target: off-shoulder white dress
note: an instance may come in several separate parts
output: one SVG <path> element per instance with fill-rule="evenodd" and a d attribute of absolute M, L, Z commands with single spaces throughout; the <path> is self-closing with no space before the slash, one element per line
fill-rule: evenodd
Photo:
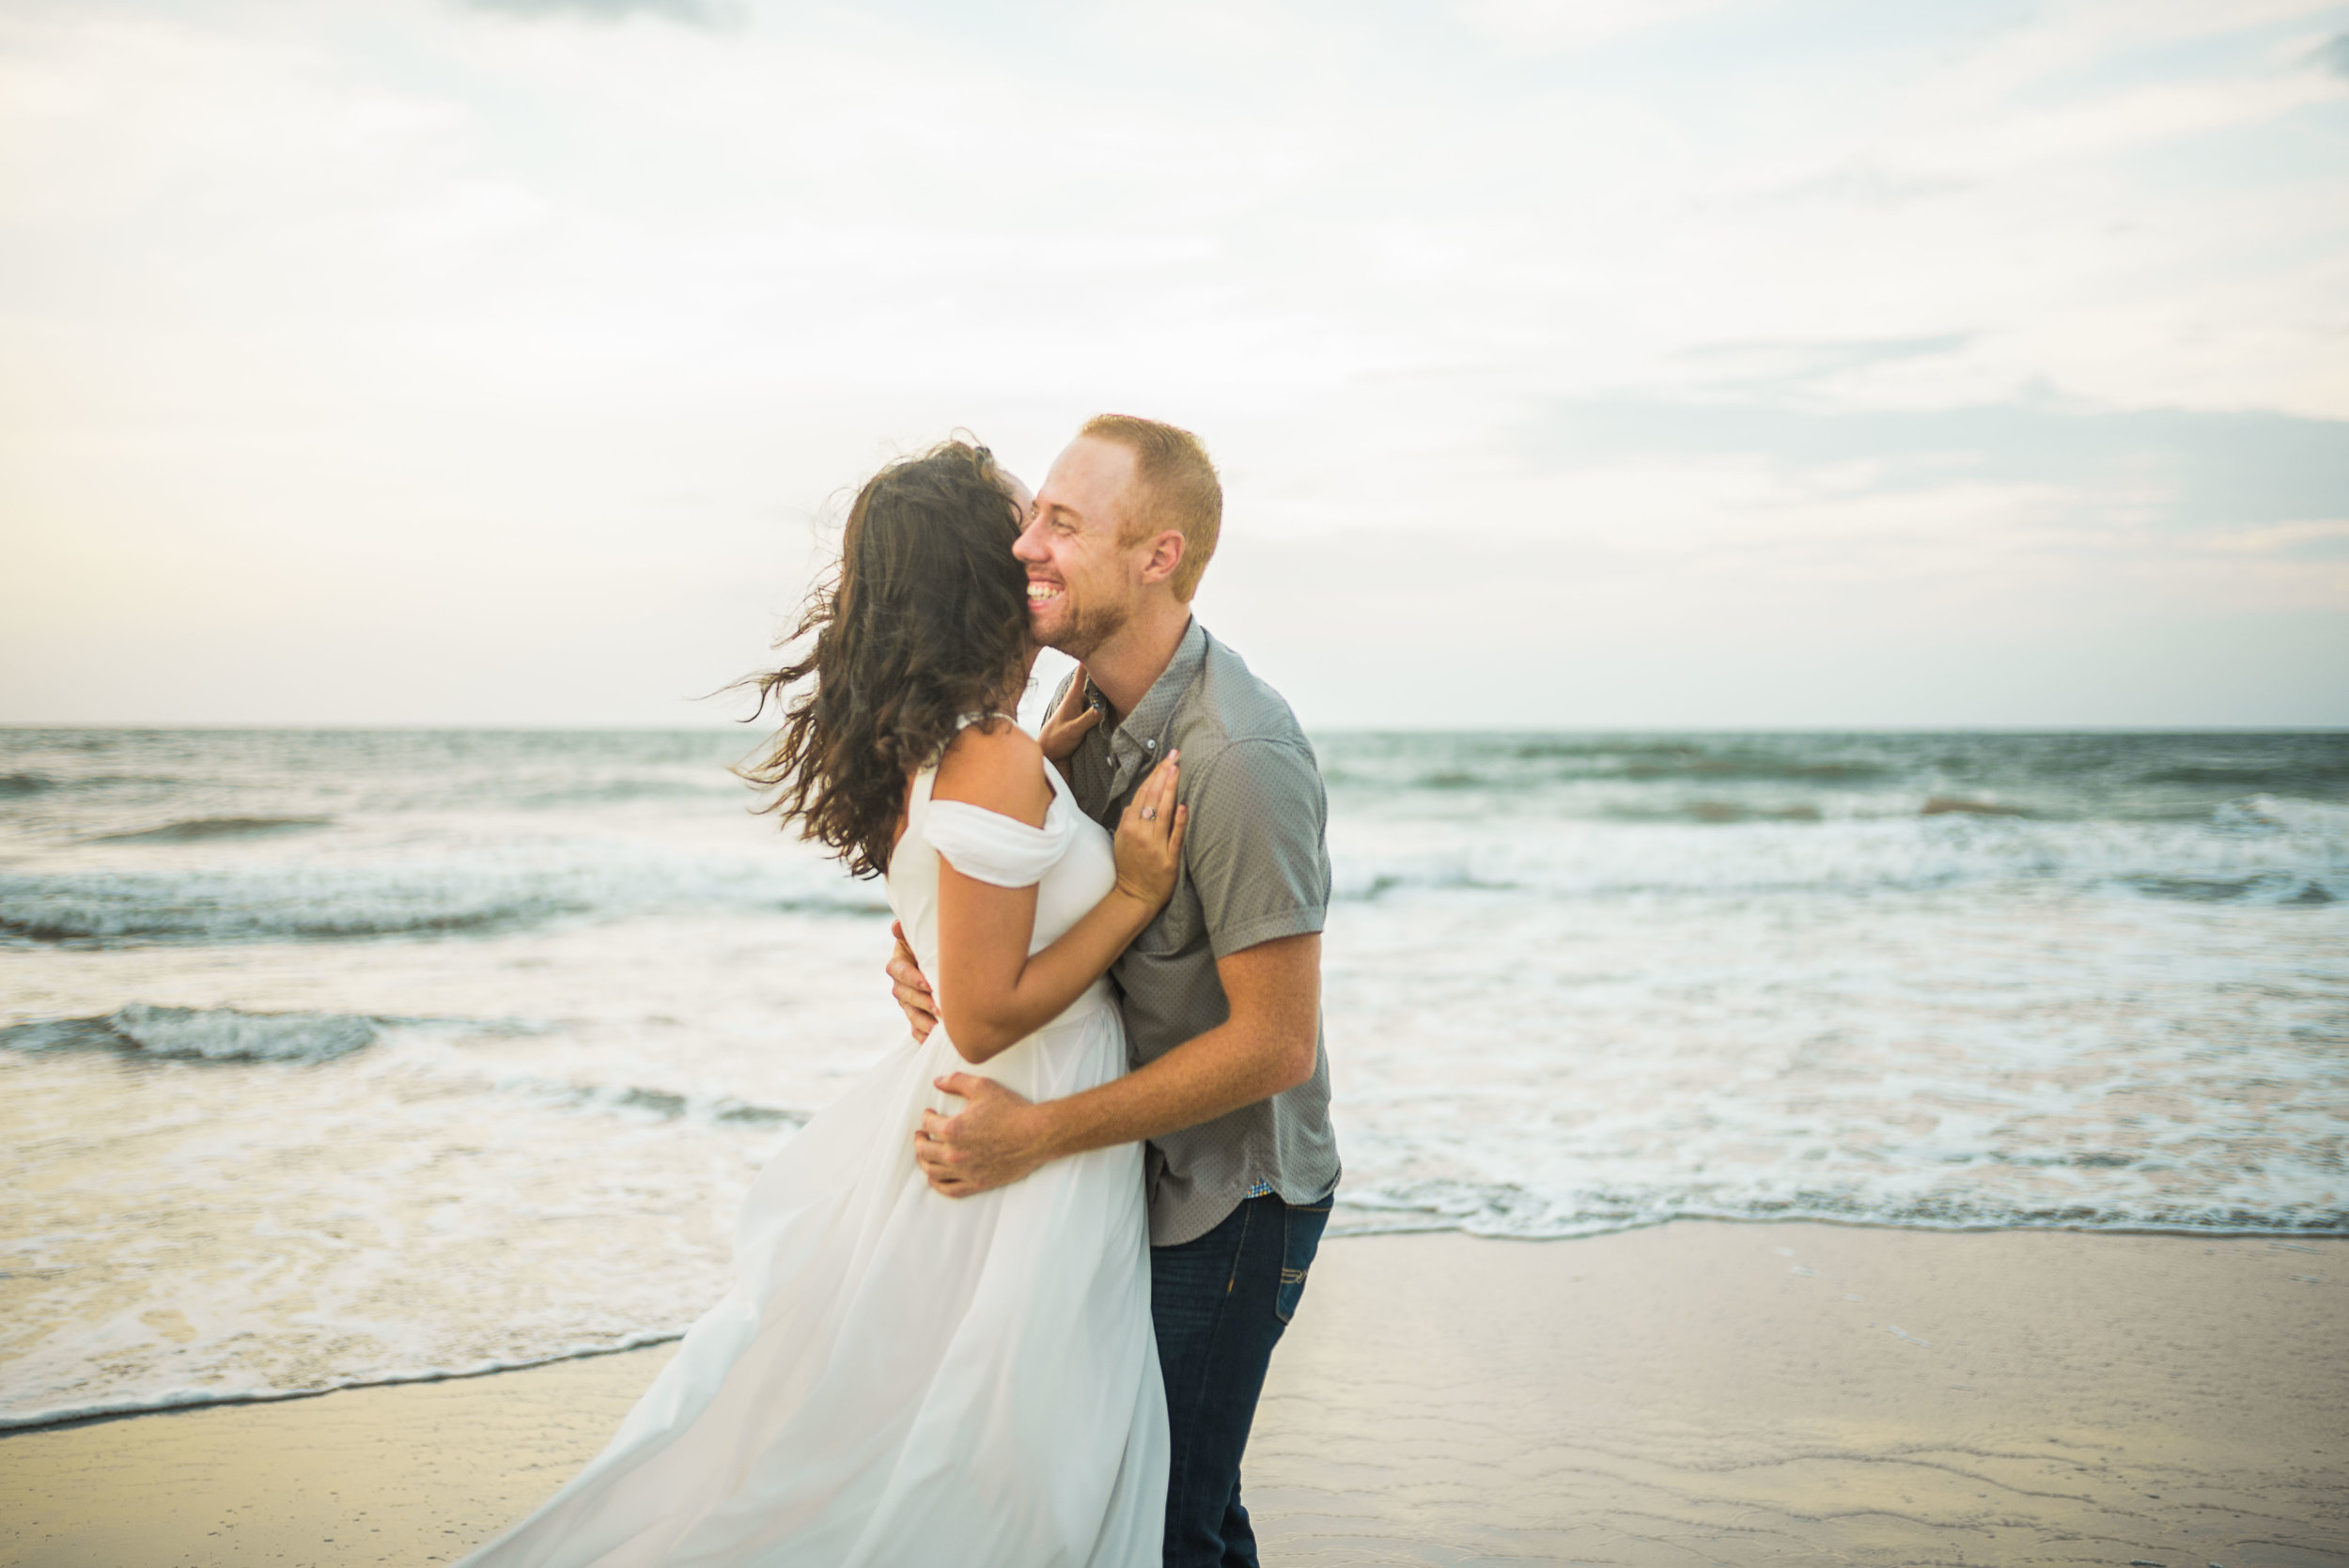
<path fill-rule="evenodd" d="M 956 1201 L 931 1191 L 912 1160 L 910 1138 L 924 1109 L 958 1107 L 931 1085 L 949 1071 L 978 1072 L 1037 1100 L 1078 1093 L 1125 1071 L 1124 1034 L 1108 982 L 1099 980 L 1052 1023 L 975 1069 L 961 1062 L 943 1031 L 896 1045 L 861 1081 L 801 1129 L 757 1177 L 737 1224 L 735 1289 L 695 1325 L 605 1451 L 526 1520 L 465 1560 L 467 1568 L 664 1564 L 782 1568 L 1141 1568 L 1159 1562 L 1170 1445 L 1151 1313 L 1140 1146 L 1125 1145 L 1059 1161 L 1007 1188 Z M 1096 904 L 1114 880 L 1110 842 L 1048 766 L 1054 797 L 1041 830 L 961 802 L 931 801 L 931 773 L 914 781 L 907 828 L 886 877 L 889 897 L 926 973 L 937 974 L 939 860 L 993 885 L 1039 888 L 1032 951 L 1044 947 Z"/>

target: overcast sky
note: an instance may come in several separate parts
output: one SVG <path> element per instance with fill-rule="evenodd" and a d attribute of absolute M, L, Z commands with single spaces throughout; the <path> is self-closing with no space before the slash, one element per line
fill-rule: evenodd
<path fill-rule="evenodd" d="M 1225 540 L 1198 602 L 1205 621 L 1286 691 L 1309 725 L 1813 726 L 2349 724 L 2349 7 L 2260 0 L 1960 5 L 1689 0 L 1205 0 L 1201 3 L 425 0 L 9 1 L 0 11 L 0 722 L 702 723 L 725 711 L 693 698 L 753 666 L 803 589 L 848 490 L 886 457 L 968 427 L 1034 482 L 1084 415 L 1114 409 L 1195 427 L 1225 472 Z"/>

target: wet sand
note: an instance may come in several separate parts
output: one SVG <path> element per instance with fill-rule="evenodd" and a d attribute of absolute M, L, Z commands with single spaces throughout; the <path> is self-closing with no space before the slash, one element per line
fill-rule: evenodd
<path fill-rule="evenodd" d="M 1827 1226 L 1688 1222 L 1568 1243 L 1507 1243 L 1441 1234 L 1328 1242 L 1262 1404 L 1246 1476 L 1268 1568 L 1383 1564 L 2126 1563 L 2238 1567 L 2349 1562 L 2349 1243 L 2014 1232 L 1952 1234 Z M 481 1378 L 339 1392 L 314 1399 L 128 1418 L 0 1437 L 0 1564 L 147 1568 L 167 1565 L 440 1563 L 524 1512 L 595 1452 L 668 1353 L 664 1347 Z"/>

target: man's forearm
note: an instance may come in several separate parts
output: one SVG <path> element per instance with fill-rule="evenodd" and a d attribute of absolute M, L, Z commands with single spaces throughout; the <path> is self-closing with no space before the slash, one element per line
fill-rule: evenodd
<path fill-rule="evenodd" d="M 1296 1071 L 1299 1053 L 1288 1041 L 1268 1041 L 1267 1030 L 1233 1020 L 1186 1042 L 1145 1066 L 1078 1094 L 1039 1104 L 1050 1158 L 1060 1158 L 1109 1146 L 1156 1138 L 1214 1119 L 1283 1092 L 1311 1076 L 1315 1057 L 1305 1053 L 1303 1073 Z"/>
<path fill-rule="evenodd" d="M 1319 1063 L 1320 935 L 1309 932 L 1268 940 L 1217 960 L 1217 976 L 1226 1001 L 1226 1022 L 1175 1047 L 1138 1071 L 1067 1098 L 1034 1103 L 990 1080 L 956 1073 L 937 1080 L 938 1087 L 969 1102 L 953 1118 L 926 1111 L 914 1137 L 917 1161 L 934 1188 L 954 1197 L 991 1189 L 1023 1178 L 1046 1162 L 1093 1150 L 1154 1138 L 1210 1121 L 1310 1080 Z"/>

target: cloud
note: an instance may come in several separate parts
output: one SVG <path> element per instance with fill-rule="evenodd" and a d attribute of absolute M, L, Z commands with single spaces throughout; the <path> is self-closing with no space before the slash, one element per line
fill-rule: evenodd
<path fill-rule="evenodd" d="M 670 603 L 708 635 L 698 653 L 652 624 L 583 652 L 562 718 L 675 716 L 665 703 L 750 665 L 816 556 L 802 515 L 889 453 L 969 425 L 1033 478 L 1084 413 L 1132 406 L 1202 429 L 1224 464 L 1235 522 L 1208 614 L 1252 653 L 1290 636 L 1295 670 L 1361 668 L 1405 626 L 1472 647 L 1490 636 L 1497 582 L 1519 595 L 1525 660 L 1493 700 L 1541 701 L 1555 660 L 1655 624 L 1689 658 L 1734 663 L 1764 634 L 1876 649 L 2075 635 L 2080 603 L 2182 648 L 2209 613 L 2349 614 L 2344 449 L 2342 171 L 2309 139 L 2343 96 L 2341 15 L 2293 1 L 2076 0 L 1981 17 L 1931 8 L 1691 10 L 1676 0 L 1466 0 L 1353 8 L 1334 32 L 1326 0 L 1202 0 L 1202 7 L 930 1 L 504 0 L 291 8 L 272 0 L 23 0 L 0 7 L 0 526 L 25 569 L 0 574 L 0 713 L 175 718 L 267 713 L 270 649 L 302 644 L 351 682 L 350 712 L 389 719 L 552 717 L 477 669 Z M 208 640 L 225 650 L 183 695 L 160 707 L 144 672 Z M 319 619 L 358 583 L 400 608 L 369 622 Z M 96 644 L 119 656 L 68 696 L 44 693 Z M 2279 663 L 2241 706 L 2306 691 L 2316 678 Z M 2139 713 L 2209 717 L 2148 674 Z M 1361 551 L 1377 566 L 1321 580 L 1297 565 Z M 1395 721 L 1455 722 L 1439 681 Z M 1494 541 L 1471 569 L 1433 557 L 1470 536 Z M 2341 722 L 2341 684 L 2291 711 Z M 1735 610 L 1760 585 L 1774 619 Z"/>
<path fill-rule="evenodd" d="M 2120 510 L 2139 513 L 2157 526 L 2185 531 L 2249 527 L 2349 518 L 2349 421 L 2301 417 L 2270 411 L 2103 411 L 2021 401 L 1937 410 L 1828 411 L 1749 401 L 1705 402 L 1586 398 L 1554 402 L 1524 435 L 1528 452 L 1576 466 L 1658 456 L 1758 456 L 1798 470 L 1864 464 L 1875 490 L 1926 489 L 1960 481 L 2057 486 L 2078 491 L 2083 511 Z"/>
<path fill-rule="evenodd" d="M 1855 159 L 1823 174 L 1804 179 L 1785 188 L 1783 194 L 1790 201 L 1824 201 L 1878 210 L 1889 210 L 1966 192 L 1972 188 L 1968 181 L 1944 175 L 1917 175 L 1891 171 L 1863 158 Z"/>
<path fill-rule="evenodd" d="M 739 8 L 726 0 L 459 0 L 467 8 L 525 18 L 568 17 L 614 23 L 640 13 L 691 25 L 709 27 L 730 26 L 741 21 Z"/>
<path fill-rule="evenodd" d="M 1683 350 L 1680 355 L 1721 390 L 1754 391 L 1789 388 L 1875 366 L 1958 352 L 1970 344 L 1971 334 L 1891 338 L 1703 343 Z"/>
<path fill-rule="evenodd" d="M 2230 553 L 2281 556 L 2301 560 L 2349 561 L 2349 520 L 2323 520 L 2284 524 L 2232 533 L 2212 540 L 2212 548 Z"/>
<path fill-rule="evenodd" d="M 1458 14 L 1474 31 L 1503 44 L 1518 47 L 1569 50 L 1596 46 L 1640 32 L 1666 27 L 1732 8 L 1735 0 L 1459 0 Z"/>
<path fill-rule="evenodd" d="M 2323 67 L 2338 76 L 2349 79 L 2349 32 L 2337 36 L 2317 50 L 2314 57 Z"/>

